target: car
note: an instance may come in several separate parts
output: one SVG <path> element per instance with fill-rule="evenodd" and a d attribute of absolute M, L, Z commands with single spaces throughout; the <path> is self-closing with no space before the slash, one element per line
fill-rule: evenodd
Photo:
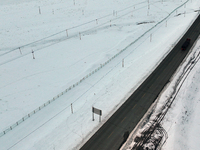
<path fill-rule="evenodd" d="M 183 44 L 181 48 L 182 50 L 186 50 L 190 43 L 191 39 L 189 38 L 187 38 L 185 42 Z"/>

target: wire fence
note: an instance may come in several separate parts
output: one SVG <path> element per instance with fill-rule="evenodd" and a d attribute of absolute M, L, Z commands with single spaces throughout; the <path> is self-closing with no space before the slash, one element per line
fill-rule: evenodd
<path fill-rule="evenodd" d="M 116 54 L 111 58 L 105 62 L 88 74 L 81 79 L 80 80 L 69 87 L 62 92 L 57 95 L 50 100 L 49 100 L 45 103 L 39 107 L 23 117 L 23 118 L 19 120 L 15 123 L 10 126 L 6 129 L 4 131 L 0 132 L 0 137 L 4 135 L 26 120 L 42 109 L 47 106 L 60 97 L 69 91 L 77 86 L 89 77 L 96 73 L 97 72 L 108 64 L 119 55 L 122 53 L 129 47 L 135 43 L 152 30 L 160 24 L 162 23 L 172 15 L 176 10 L 180 8 L 188 2 L 190 0 L 188 0 L 175 9 L 170 13 L 163 19 L 151 28 L 144 33 L 134 41 L 127 46 Z M 70 108 L 70 105 L 69 106 Z"/>
<path fill-rule="evenodd" d="M 34 51 L 38 51 L 51 46 L 60 42 L 74 38 L 79 37 L 81 40 L 81 36 L 83 35 L 92 33 L 96 31 L 102 27 L 111 27 L 114 22 L 115 21 L 121 19 L 121 18 L 141 9 L 147 8 L 147 5 L 143 5 L 143 4 L 148 2 L 144 1 L 137 4 L 132 5 L 126 8 L 119 10 L 113 10 L 113 13 L 108 14 L 102 17 L 97 18 L 87 22 L 81 24 L 76 26 L 70 27 L 66 29 L 46 37 L 28 44 L 17 47 L 13 49 L 9 50 L 4 53 L 0 54 L 1 57 L 5 56 L 7 57 L 0 60 L 0 65 L 2 65 L 12 61 L 29 54 L 34 50 Z M 15 51 L 19 51 L 21 55 L 12 55 L 11 53 Z M 156 1 L 154 2 L 149 3 L 152 4 L 160 2 L 161 1 Z"/>
<path fill-rule="evenodd" d="M 111 19 L 110 19 L 106 19 L 109 20 L 108 23 L 112 19 L 118 11 L 118 15 L 120 12 L 124 12 L 126 10 L 132 9 L 134 7 L 141 4 L 146 3 L 146 1 L 144 1 L 138 4 L 135 4 L 126 8 L 125 8 L 121 10 L 118 10 L 114 11 L 113 9 L 113 13 L 108 14 L 104 16 L 97 18 L 81 24 L 71 27 L 67 28 L 64 30 L 63 30 L 51 35 L 38 40 L 27 44 L 25 45 L 20 46 L 12 49 L 7 52 L 4 53 L 0 55 L 1 56 L 5 55 L 13 51 L 24 48 L 28 46 L 32 46 L 31 47 L 35 45 L 36 44 L 49 39 L 56 36 L 61 34 L 63 33 L 68 36 L 68 32 L 73 29 L 77 29 L 76 28 L 88 25 L 92 23 L 93 24 L 99 24 L 96 22 L 104 19 L 105 19 L 109 17 L 111 17 Z M 78 36 L 78 32 L 79 33 L 78 31 L 75 36 Z M 103 24 L 97 26 L 99 26 L 104 25 L 105 21 Z M 74 37 L 74 35 L 70 36 L 73 37 Z M 114 19 L 118 18 L 120 17 L 117 17 Z M 130 11 L 133 12 L 133 10 Z M 107 24 L 107 21 L 106 22 Z"/>

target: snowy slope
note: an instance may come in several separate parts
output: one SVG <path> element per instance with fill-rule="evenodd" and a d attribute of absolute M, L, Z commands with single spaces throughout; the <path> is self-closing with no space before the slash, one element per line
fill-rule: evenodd
<path fill-rule="evenodd" d="M 187 1 L 174 0 L 172 1 L 149 1 L 131 1 L 127 0 L 121 1 L 109 0 L 85 1 L 69 1 L 59 0 L 55 1 L 51 0 L 46 1 L 34 0 L 21 0 L 17 3 L 12 0 L 0 2 L 0 23 L 0 37 L 1 41 L 0 58 L 0 132 L 5 130 L 22 118 L 42 105 L 55 97 L 56 100 L 36 113 L 0 138 L 0 149 L 44 149 L 76 149 L 76 146 L 84 143 L 109 117 L 126 99 L 148 75 L 165 56 L 196 17 L 199 3 L 197 0 Z M 102 109 L 103 114 L 101 123 L 91 121 L 91 110 L 92 106 Z M 72 89 L 58 98 L 56 96 L 67 89 Z M 124 67 L 122 67 L 122 60 L 124 60 Z M 73 115 L 71 112 L 71 105 L 73 108 Z"/>

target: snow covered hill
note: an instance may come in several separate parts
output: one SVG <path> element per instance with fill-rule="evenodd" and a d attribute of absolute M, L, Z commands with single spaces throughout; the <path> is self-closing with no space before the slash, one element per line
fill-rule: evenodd
<path fill-rule="evenodd" d="M 165 0 L 159 1 L 153 0 L 147 1 L 134 0 L 136 1 L 125 0 L 121 1 L 111 0 L 22 0 L 17 2 L 14 0 L 0 1 L 0 41 L 1 45 L 0 50 L 0 139 L 0 149 L 27 149 L 31 150 L 38 149 L 77 149 L 88 140 L 91 135 L 102 125 L 152 71 L 167 54 L 197 16 L 200 2 L 197 0 Z M 103 110 L 102 122 L 92 121 L 91 109 L 93 106 Z"/>

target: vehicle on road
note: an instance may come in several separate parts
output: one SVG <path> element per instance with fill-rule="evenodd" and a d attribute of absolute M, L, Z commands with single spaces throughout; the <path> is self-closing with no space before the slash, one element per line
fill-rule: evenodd
<path fill-rule="evenodd" d="M 183 44 L 181 48 L 183 50 L 187 50 L 185 49 L 189 46 L 190 42 L 191 39 L 189 38 L 187 38 L 185 42 Z"/>

